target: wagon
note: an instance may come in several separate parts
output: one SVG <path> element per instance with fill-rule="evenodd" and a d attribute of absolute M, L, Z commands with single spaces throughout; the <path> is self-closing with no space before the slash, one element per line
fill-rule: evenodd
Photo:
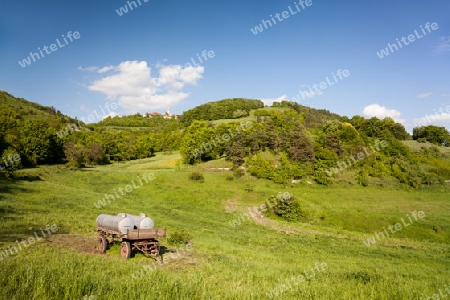
<path fill-rule="evenodd" d="M 98 238 L 98 248 L 101 253 L 105 253 L 109 244 L 113 244 L 119 240 L 121 243 L 120 253 L 123 258 L 130 258 L 133 251 L 139 251 L 161 262 L 160 253 L 160 245 L 157 239 L 166 237 L 166 228 L 128 229 L 125 234 L 121 232 L 102 227 L 97 227 L 96 231 L 99 233 Z"/>

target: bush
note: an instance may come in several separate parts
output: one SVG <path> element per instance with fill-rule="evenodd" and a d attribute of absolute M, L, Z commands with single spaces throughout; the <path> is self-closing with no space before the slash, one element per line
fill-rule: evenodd
<path fill-rule="evenodd" d="M 249 115 L 249 112 L 244 110 L 236 109 L 238 110 L 234 111 L 232 117 L 236 119 L 238 118 L 245 117 Z"/>
<path fill-rule="evenodd" d="M 284 193 L 280 193 L 276 196 L 272 196 L 268 199 L 269 203 L 276 203 L 273 207 L 273 212 L 277 215 L 286 219 L 287 220 L 292 221 L 297 220 L 304 215 L 298 202 L 294 200 L 294 196 L 291 194 L 286 192 Z"/>
<path fill-rule="evenodd" d="M 437 184 L 441 183 L 440 182 L 440 180 L 438 176 L 434 173 L 425 173 L 423 177 L 423 183 L 429 186 Z"/>
<path fill-rule="evenodd" d="M 17 170 L 19 169 L 21 162 L 20 155 L 12 148 L 7 148 L 9 149 L 5 150 L 0 158 L 0 171 L 4 169 L 8 177 L 12 177 L 13 173 Z"/>
<path fill-rule="evenodd" d="M 167 240 L 170 244 L 174 245 L 187 244 L 191 242 L 192 237 L 189 233 L 184 230 L 183 230 L 179 232 L 178 231 L 174 232 Z"/>
<path fill-rule="evenodd" d="M 245 188 L 243 189 L 248 192 L 253 192 L 254 188 L 251 184 L 246 184 Z"/>
<path fill-rule="evenodd" d="M 324 169 L 322 168 L 320 168 L 314 171 L 314 179 L 318 184 L 325 185 L 329 185 L 331 182 L 331 180 Z"/>
<path fill-rule="evenodd" d="M 79 168 L 83 167 L 85 164 L 85 157 L 86 149 L 84 146 L 72 143 L 68 143 L 68 144 L 64 146 L 64 152 L 66 157 L 68 161 L 68 164 L 70 167 Z"/>
<path fill-rule="evenodd" d="M 365 187 L 367 187 L 369 184 L 369 176 L 367 171 L 366 168 L 363 168 L 363 169 L 359 171 L 356 177 L 357 180 L 359 184 Z"/>
<path fill-rule="evenodd" d="M 180 160 L 176 160 L 175 165 L 175 171 L 180 171 L 182 167 L 182 160 L 178 159 Z"/>
<path fill-rule="evenodd" d="M 265 159 L 261 153 L 259 153 L 251 158 L 247 163 L 248 171 L 251 175 L 255 176 L 259 179 L 268 179 L 272 180 L 274 176 L 274 167 L 273 167 L 271 162 Z"/>
<path fill-rule="evenodd" d="M 227 175 L 226 179 L 229 181 L 232 181 L 234 179 L 233 175 Z"/>
<path fill-rule="evenodd" d="M 245 171 L 243 169 L 239 168 L 235 168 L 233 172 L 234 177 L 239 178 L 245 175 Z"/>
<path fill-rule="evenodd" d="M 426 143 L 427 141 L 427 139 L 425 138 L 418 138 L 417 141 L 419 143 Z"/>
<path fill-rule="evenodd" d="M 204 177 L 202 173 L 198 172 L 194 172 L 190 174 L 189 177 L 190 180 L 199 181 L 204 182 Z"/>

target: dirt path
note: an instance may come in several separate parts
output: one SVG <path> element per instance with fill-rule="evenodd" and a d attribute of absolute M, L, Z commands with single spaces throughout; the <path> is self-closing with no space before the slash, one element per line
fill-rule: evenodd
<path fill-rule="evenodd" d="M 91 237 L 78 235 L 68 234 L 57 234 L 49 237 L 46 242 L 56 247 L 61 247 L 68 248 L 84 253 L 89 254 L 93 254 L 104 255 L 97 250 L 97 241 L 95 237 Z"/>
<path fill-rule="evenodd" d="M 286 234 L 304 233 L 307 234 L 318 235 L 342 239 L 348 239 L 361 242 L 362 243 L 365 239 L 373 237 L 373 234 L 364 234 L 362 233 L 354 234 L 351 232 L 347 232 L 347 234 L 341 234 L 323 231 L 321 231 L 314 229 L 302 228 L 297 226 L 281 225 L 276 224 L 276 221 L 266 218 L 262 214 L 251 213 L 253 214 L 249 214 L 254 221 L 259 224 L 275 231 Z M 401 247 L 412 248 L 416 249 L 421 247 L 418 244 L 412 241 L 400 239 L 391 239 L 389 240 L 377 241 L 377 244 L 380 245 L 392 247 Z M 361 237 L 362 234 L 366 237 Z"/>
<path fill-rule="evenodd" d="M 287 234 L 300 233 L 307 233 L 316 235 L 320 235 L 338 238 L 343 239 L 355 239 L 346 235 L 324 232 L 312 229 L 301 228 L 292 226 L 284 225 L 278 225 L 272 220 L 266 218 L 261 214 L 250 214 L 253 220 L 257 223 L 270 228 L 278 232 Z"/>

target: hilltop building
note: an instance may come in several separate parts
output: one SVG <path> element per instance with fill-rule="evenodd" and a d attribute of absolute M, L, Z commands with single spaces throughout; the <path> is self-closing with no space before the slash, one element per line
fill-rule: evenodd
<path fill-rule="evenodd" d="M 177 120 L 179 116 L 180 115 L 172 115 L 169 107 L 164 115 L 158 112 L 156 112 L 148 113 L 148 112 L 144 114 L 144 117 L 150 118 L 157 117 L 163 117 L 165 119 L 173 119 Z"/>

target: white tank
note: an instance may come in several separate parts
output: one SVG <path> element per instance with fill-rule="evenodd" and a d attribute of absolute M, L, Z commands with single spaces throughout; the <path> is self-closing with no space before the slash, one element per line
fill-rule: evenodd
<path fill-rule="evenodd" d="M 108 229 L 113 231 L 120 232 L 123 234 L 127 234 L 127 230 L 130 229 L 134 229 L 134 227 L 133 220 L 126 214 L 120 214 L 116 216 L 109 215 L 105 214 L 100 214 L 97 218 L 96 222 L 98 227 L 100 227 Z"/>
<path fill-rule="evenodd" d="M 140 216 L 131 215 L 127 215 L 131 220 L 136 229 L 149 229 L 154 228 L 154 221 L 145 214 L 140 214 Z"/>

